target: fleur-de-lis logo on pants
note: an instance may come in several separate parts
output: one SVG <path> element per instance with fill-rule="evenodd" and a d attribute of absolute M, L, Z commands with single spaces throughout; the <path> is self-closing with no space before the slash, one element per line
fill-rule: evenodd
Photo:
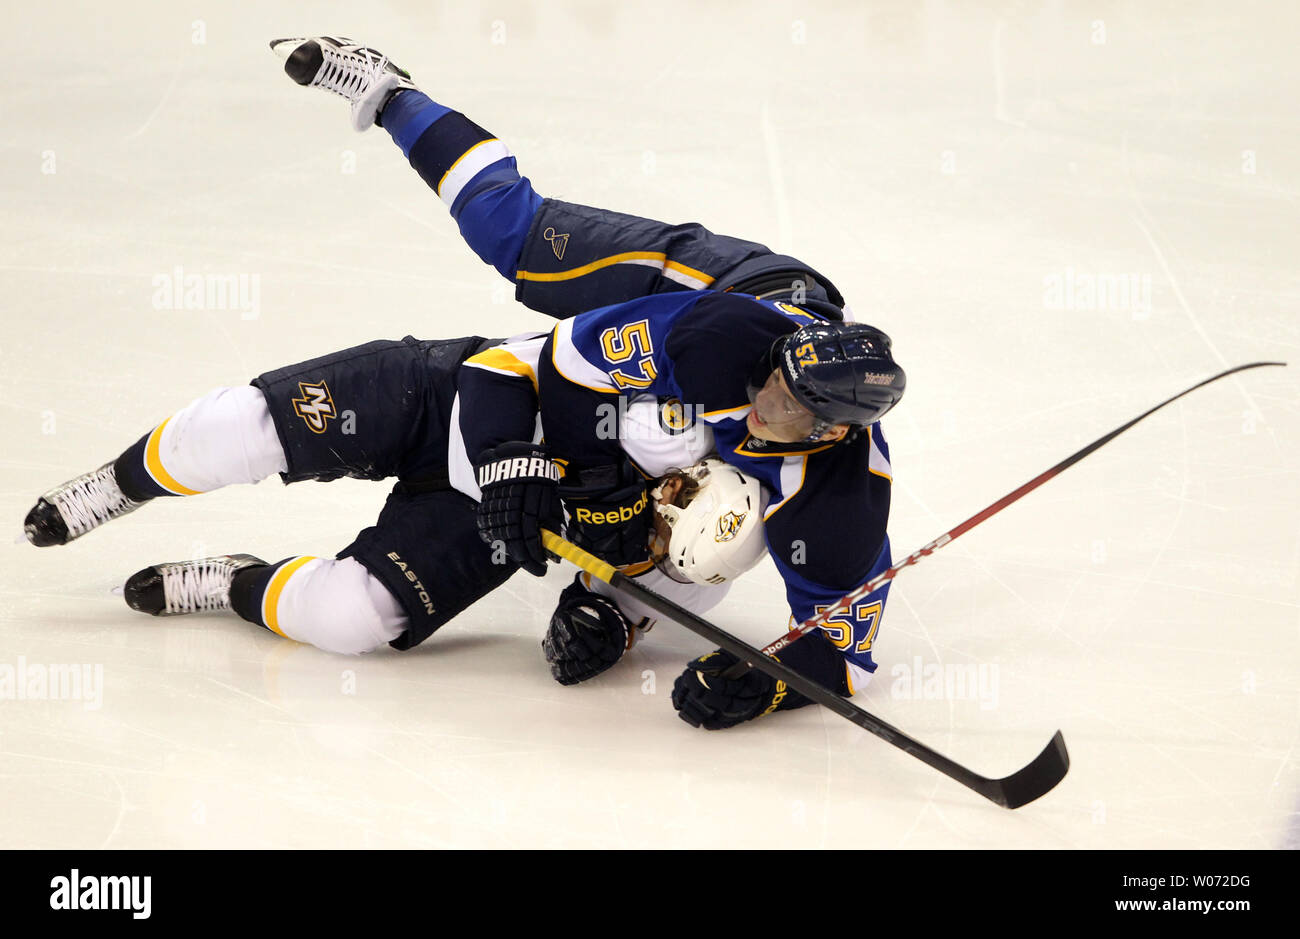
<path fill-rule="evenodd" d="M 563 260 L 564 255 L 570 235 L 569 233 L 557 234 L 553 227 L 549 227 L 543 231 L 543 238 L 550 242 L 553 252 L 558 260 Z"/>

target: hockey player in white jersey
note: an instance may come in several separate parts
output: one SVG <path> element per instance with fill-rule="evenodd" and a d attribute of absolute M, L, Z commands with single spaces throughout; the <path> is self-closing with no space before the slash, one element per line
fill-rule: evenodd
<path fill-rule="evenodd" d="M 280 635 L 341 654 L 365 653 L 387 642 L 408 650 L 519 569 L 499 545 L 485 543 L 478 535 L 476 504 L 482 495 L 455 419 L 468 400 L 456 390 L 457 378 L 492 373 L 505 355 L 519 363 L 541 345 L 534 336 L 496 343 L 473 337 L 462 340 L 377 342 L 260 376 L 251 386 L 216 389 L 165 420 L 110 463 L 44 494 L 26 517 L 25 533 L 38 546 L 65 544 L 160 497 L 194 496 L 236 483 L 253 483 L 278 472 L 286 482 L 354 477 L 398 480 L 379 519 L 336 557 L 293 556 L 272 564 L 245 553 L 151 565 L 127 580 L 126 602 L 138 611 L 165 616 L 227 609 Z M 718 461 L 703 459 L 713 446 L 706 427 L 683 433 L 665 431 L 658 399 L 643 395 L 625 414 L 626 456 L 654 480 L 638 474 L 633 485 L 650 504 L 643 514 L 652 562 L 636 572 L 653 589 L 698 612 L 709 610 L 762 554 L 762 487 Z M 567 685 L 609 668 L 653 623 L 655 614 L 603 584 L 582 579 L 564 590 L 543 647 L 556 679 Z M 590 504 L 580 484 L 561 487 L 573 506 Z M 352 409 L 359 425 L 355 434 L 340 431 L 338 413 Z M 727 540 L 712 545 L 712 531 L 726 525 Z M 547 424 L 536 416 L 538 437 Z"/>

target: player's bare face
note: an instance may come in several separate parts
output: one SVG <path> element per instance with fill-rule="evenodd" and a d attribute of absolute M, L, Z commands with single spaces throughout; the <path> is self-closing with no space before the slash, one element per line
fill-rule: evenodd
<path fill-rule="evenodd" d="M 775 442 L 795 442 L 804 440 L 812 433 L 816 420 L 813 414 L 795 400 L 778 368 L 770 376 L 754 397 L 753 405 L 747 418 L 747 426 L 750 433 L 758 438 Z"/>
<path fill-rule="evenodd" d="M 671 535 L 671 526 L 657 511 L 653 517 L 653 530 L 651 536 L 651 546 L 652 554 L 662 554 L 666 552 Z M 669 477 L 663 479 L 660 486 L 660 496 L 656 503 L 662 505 L 676 505 L 683 489 L 683 481 L 679 478 Z"/>

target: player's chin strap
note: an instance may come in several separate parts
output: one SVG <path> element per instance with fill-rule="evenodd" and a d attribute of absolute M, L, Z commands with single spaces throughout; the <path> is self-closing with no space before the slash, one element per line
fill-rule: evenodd
<path fill-rule="evenodd" d="M 1011 775 L 998 779 L 981 776 L 935 751 L 773 658 L 768 657 L 739 639 L 620 573 L 616 568 L 546 529 L 542 533 L 543 545 L 550 552 L 573 563 L 592 576 L 634 597 L 642 603 L 685 627 L 795 690 L 1003 807 L 1014 809 L 1038 798 L 1056 786 L 1069 770 L 1069 759 L 1062 734 L 1058 730 L 1045 749 L 1030 763 Z"/>
<path fill-rule="evenodd" d="M 824 434 L 828 432 L 835 424 L 816 417 L 811 432 L 802 442 L 807 443 L 812 443 L 819 442 Z"/>

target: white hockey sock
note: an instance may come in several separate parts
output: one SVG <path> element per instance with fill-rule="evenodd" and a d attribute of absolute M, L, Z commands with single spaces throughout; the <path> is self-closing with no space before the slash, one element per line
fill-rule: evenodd
<path fill-rule="evenodd" d="M 262 600 L 262 618 L 267 627 L 278 634 L 334 653 L 357 654 L 368 652 L 401 635 L 410 622 L 395 597 L 354 558 L 332 559 L 297 557 L 280 566 L 267 585 Z"/>
<path fill-rule="evenodd" d="M 157 427 L 149 437 L 145 450 L 145 467 L 153 481 L 172 494 L 187 495 L 208 491 L 236 483 L 254 483 L 274 473 L 287 471 L 287 461 L 274 427 L 264 395 L 254 386 L 219 388 L 196 400 Z"/>

